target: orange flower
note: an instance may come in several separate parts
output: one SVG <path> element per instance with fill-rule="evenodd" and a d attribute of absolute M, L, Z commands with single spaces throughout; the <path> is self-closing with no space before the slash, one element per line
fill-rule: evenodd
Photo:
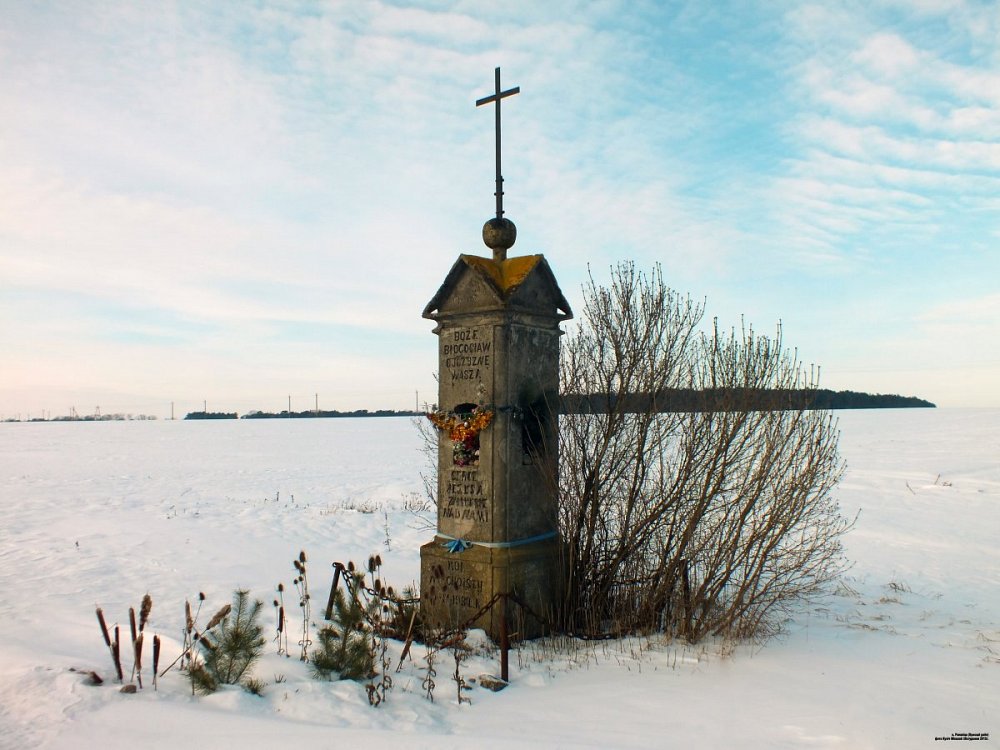
<path fill-rule="evenodd" d="M 463 420 L 456 414 L 440 411 L 427 414 L 428 419 L 440 429 L 447 432 L 450 440 L 457 442 L 463 442 L 476 436 L 490 424 L 494 416 L 492 411 L 477 408 L 468 418 Z"/>

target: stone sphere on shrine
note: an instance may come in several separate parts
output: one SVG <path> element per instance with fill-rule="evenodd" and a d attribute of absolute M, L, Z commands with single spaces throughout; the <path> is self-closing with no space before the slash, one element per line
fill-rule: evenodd
<path fill-rule="evenodd" d="M 484 224 L 482 232 L 484 244 L 495 251 L 499 250 L 504 251 L 512 247 L 516 240 L 517 231 L 513 222 L 508 219 L 493 217 Z"/>

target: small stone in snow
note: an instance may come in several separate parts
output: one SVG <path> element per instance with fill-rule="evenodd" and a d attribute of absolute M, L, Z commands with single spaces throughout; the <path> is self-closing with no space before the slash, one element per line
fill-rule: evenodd
<path fill-rule="evenodd" d="M 508 686 L 509 683 L 496 676 L 483 674 L 478 677 L 478 682 L 481 686 L 494 692 L 498 692 Z"/>

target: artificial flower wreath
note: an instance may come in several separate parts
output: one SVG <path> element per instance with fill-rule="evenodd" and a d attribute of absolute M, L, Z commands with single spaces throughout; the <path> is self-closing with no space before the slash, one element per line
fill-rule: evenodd
<path fill-rule="evenodd" d="M 455 466 L 465 466 L 478 464 L 479 454 L 479 433 L 490 425 L 495 413 L 483 406 L 477 406 L 470 412 L 449 412 L 440 410 L 426 414 L 428 419 L 440 429 L 446 433 L 453 443 L 453 455 Z"/>

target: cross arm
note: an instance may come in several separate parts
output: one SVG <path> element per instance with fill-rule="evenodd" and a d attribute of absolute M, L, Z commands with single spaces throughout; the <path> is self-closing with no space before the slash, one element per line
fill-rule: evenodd
<path fill-rule="evenodd" d="M 521 91 L 519 86 L 497 94 L 493 94 L 476 100 L 475 104 L 477 107 L 487 103 L 491 103 L 500 99 L 517 94 Z"/>

